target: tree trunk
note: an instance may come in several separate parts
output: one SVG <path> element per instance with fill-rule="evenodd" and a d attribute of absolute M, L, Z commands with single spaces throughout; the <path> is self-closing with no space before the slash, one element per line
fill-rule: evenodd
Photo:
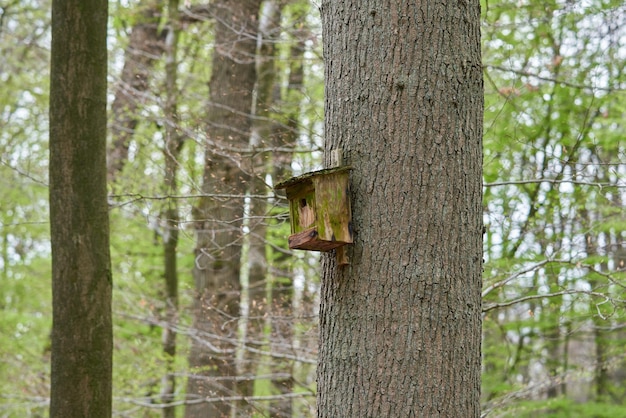
<path fill-rule="evenodd" d="M 163 213 L 164 223 L 163 243 L 164 257 L 165 301 L 165 324 L 163 328 L 162 343 L 167 369 L 163 379 L 161 391 L 161 402 L 170 403 L 174 401 L 176 381 L 173 371 L 173 365 L 176 354 L 176 328 L 178 316 L 178 286 L 177 253 L 179 230 L 179 211 L 176 197 L 167 200 Z M 169 22 L 169 34 L 165 43 L 166 65 L 166 99 L 164 112 L 165 120 L 165 137 L 164 152 L 165 164 L 164 187 L 165 195 L 175 196 L 178 190 L 177 183 L 178 160 L 183 144 L 183 138 L 178 132 L 178 120 L 177 103 L 178 99 L 177 78 L 177 53 L 179 28 L 178 17 L 178 0 L 169 0 L 168 4 Z M 176 418 L 175 406 L 165 406 L 162 414 L 163 418 Z"/>
<path fill-rule="evenodd" d="M 262 341 L 267 312 L 267 296 L 266 287 L 267 271 L 266 246 L 267 214 L 269 207 L 267 199 L 255 197 L 267 195 L 268 191 L 266 176 L 271 166 L 271 152 L 261 151 L 251 157 L 251 170 L 247 187 L 247 193 L 252 196 L 249 201 L 248 233 L 246 239 L 248 246 L 246 265 L 242 265 L 242 277 L 248 277 L 248 301 L 247 314 L 242 312 L 245 328 L 244 344 L 250 344 L 254 341 Z M 280 7 L 272 0 L 264 2 L 259 14 L 259 25 L 256 60 L 256 93 L 254 121 L 251 127 L 250 148 L 257 149 L 270 149 L 272 132 L 276 122 L 272 119 L 272 109 L 275 100 L 273 96 L 276 74 L 275 62 L 276 56 L 276 45 L 280 32 Z M 261 361 L 261 355 L 244 350 L 239 361 L 238 375 L 247 377 L 238 382 L 237 389 L 240 394 L 247 396 L 253 396 L 255 381 L 254 376 Z M 245 408 L 246 401 L 241 401 L 242 407 Z M 251 414 L 255 411 L 251 410 L 247 414 Z"/>
<path fill-rule="evenodd" d="M 303 94 L 304 73 L 303 69 L 306 41 L 310 36 L 309 29 L 305 23 L 309 10 L 304 7 L 291 12 L 291 20 L 298 29 L 293 29 L 291 33 L 292 38 L 289 56 L 289 73 L 287 89 L 280 101 L 286 111 L 283 120 L 284 125 L 279 126 L 272 136 L 275 148 L 295 149 L 297 145 L 302 117 L 301 105 Z M 269 316 L 271 323 L 270 352 L 288 352 L 296 347 L 296 333 L 297 321 L 294 309 L 293 262 L 289 254 L 271 251 L 269 274 L 271 288 L 268 300 Z M 272 365 L 273 377 L 272 381 L 273 391 L 283 395 L 293 393 L 296 380 L 297 366 L 291 361 L 275 359 Z M 290 177 L 293 153 L 277 151 L 272 158 L 272 175 L 275 183 Z M 269 410 L 272 417 L 288 418 L 294 415 L 293 399 L 285 396 L 271 401 Z M 282 318 L 294 318 L 286 321 Z"/>
<path fill-rule="evenodd" d="M 146 94 L 159 94 L 149 90 L 154 66 L 162 56 L 166 49 L 165 43 L 168 30 L 159 29 L 164 8 L 161 2 L 153 1 L 143 2 L 137 5 L 136 22 L 133 26 L 124 56 L 124 64 L 120 79 L 115 88 L 115 97 L 111 107 L 113 118 L 111 126 L 112 145 L 108 157 L 108 177 L 111 183 L 123 170 L 128 158 L 129 149 L 136 128 L 141 118 L 141 110 Z M 183 9 L 182 13 L 176 13 L 176 22 L 169 21 L 175 25 L 187 25 L 208 22 L 212 17 L 211 5 L 192 5 Z"/>
<path fill-rule="evenodd" d="M 194 315 L 194 324 L 197 334 L 192 343 L 189 360 L 193 372 L 188 381 L 187 393 L 191 400 L 205 399 L 201 402 L 189 404 L 186 409 L 186 417 L 229 417 L 231 412 L 230 401 L 207 401 L 206 398 L 217 399 L 236 395 L 234 381 L 236 376 L 235 351 L 237 344 L 237 319 L 239 315 L 241 242 L 244 201 L 249 163 L 248 156 L 241 154 L 249 147 L 253 90 L 256 79 L 255 60 L 260 0 L 247 0 L 234 3 L 226 0 L 214 3 L 215 13 L 215 46 L 210 84 L 210 101 L 207 111 L 208 126 L 202 191 L 206 196 L 200 200 L 194 212 L 196 232 L 196 256 L 194 274 L 197 296 Z"/>
<path fill-rule="evenodd" d="M 111 126 L 113 144 L 108 157 L 108 176 L 111 181 L 121 172 L 127 160 L 129 148 L 134 132 L 140 117 L 139 113 L 142 96 L 148 91 L 150 76 L 155 62 L 160 58 L 164 51 L 164 38 L 167 31 L 159 31 L 159 24 L 162 12 L 162 7 L 152 2 L 139 6 L 137 22 L 132 29 L 128 45 L 124 55 L 124 65 L 120 80 L 116 87 L 114 100 L 112 106 L 113 122 Z"/>
<path fill-rule="evenodd" d="M 50 103 L 50 205 L 53 309 L 50 412 L 50 417 L 110 417 L 112 412 L 112 363 L 111 276 L 106 178 L 106 148 L 107 30 L 108 4 L 106 0 L 54 0 L 52 7 L 52 29 Z"/>
<path fill-rule="evenodd" d="M 478 0 L 451 2 L 385 2 L 343 0 L 321 3 L 326 70 L 326 152 L 342 147 L 346 163 L 352 165 L 351 182 L 355 244 L 348 250 L 351 266 L 339 267 L 331 253 L 323 258 L 318 379 L 318 416 L 323 417 L 479 417 L 480 411 L 481 277 L 482 257 L 482 122 L 483 98 L 480 47 L 480 8 Z"/>

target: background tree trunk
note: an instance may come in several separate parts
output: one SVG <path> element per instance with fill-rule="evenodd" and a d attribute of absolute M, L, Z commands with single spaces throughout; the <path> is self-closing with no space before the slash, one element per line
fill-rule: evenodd
<path fill-rule="evenodd" d="M 343 147 L 345 160 L 354 167 L 351 180 L 355 243 L 348 251 L 352 262 L 348 267 L 337 267 L 333 255 L 324 256 L 320 316 L 320 348 L 318 372 L 318 417 L 356 416 L 361 417 L 478 417 L 480 413 L 481 273 L 482 260 L 481 151 L 483 98 L 480 47 L 480 6 L 477 0 L 444 3 L 359 1 L 324 1 L 321 6 L 326 70 L 326 152 Z"/>
<path fill-rule="evenodd" d="M 280 34 L 280 7 L 273 1 L 266 1 L 260 9 L 256 60 L 256 75 L 254 115 L 249 143 L 251 149 L 262 150 L 251 157 L 250 173 L 246 188 L 249 196 L 247 226 L 249 231 L 246 236 L 247 253 L 242 260 L 242 281 L 247 284 L 247 309 L 242 311 L 243 344 L 258 345 L 264 338 L 264 328 L 266 324 L 268 311 L 267 302 L 267 292 L 268 262 L 266 255 L 267 214 L 270 207 L 267 199 L 258 197 L 269 193 L 266 178 L 271 166 L 271 153 L 265 150 L 270 149 L 272 132 L 276 122 L 272 118 L 272 108 L 275 104 L 274 90 L 277 73 L 275 66 L 277 40 Z M 261 363 L 261 355 L 244 350 L 239 355 L 238 375 L 245 378 L 238 382 L 237 390 L 241 395 L 250 396 L 254 394 L 255 376 Z M 245 409 L 247 401 L 241 401 L 241 407 Z M 251 409 L 247 414 L 254 414 Z"/>
<path fill-rule="evenodd" d="M 199 201 L 194 213 L 196 232 L 196 255 L 194 273 L 197 297 L 194 313 L 194 327 L 198 333 L 192 344 L 189 358 L 192 374 L 188 381 L 187 393 L 191 399 L 228 397 L 236 395 L 234 382 L 236 377 L 235 352 L 238 343 L 237 320 L 240 313 L 240 269 L 244 199 L 249 172 L 249 156 L 244 153 L 249 147 L 253 93 L 256 78 L 255 63 L 260 0 L 247 0 L 235 3 L 224 0 L 215 3 L 215 48 L 209 85 L 210 101 L 207 111 L 208 126 L 202 191 L 206 196 Z M 231 403 L 227 401 L 192 403 L 186 407 L 186 417 L 229 417 L 231 412 Z"/>
<path fill-rule="evenodd" d="M 283 122 L 273 130 L 272 139 L 276 148 L 296 149 L 301 126 L 304 77 L 304 66 L 306 46 L 305 41 L 311 36 L 306 20 L 310 10 L 306 7 L 291 9 L 290 21 L 295 29 L 290 34 L 292 43 L 289 49 L 289 75 L 287 81 L 287 87 L 280 99 L 283 111 Z M 296 336 L 296 311 L 294 307 L 294 280 L 293 257 L 284 252 L 280 253 L 270 249 L 268 277 L 271 283 L 268 299 L 269 318 L 271 322 L 270 349 L 271 353 L 291 353 L 297 345 Z M 277 393 L 287 395 L 294 392 L 298 365 L 291 361 L 276 361 L 272 362 L 273 375 L 272 390 Z M 275 183 L 290 177 L 294 153 L 276 152 L 272 157 L 272 176 Z M 293 402 L 288 396 L 271 401 L 269 410 L 273 417 L 291 417 L 296 413 Z M 290 321 L 284 318 L 295 318 Z"/>
<path fill-rule="evenodd" d="M 52 7 L 52 30 L 50 108 L 50 205 L 53 308 L 50 417 L 110 417 L 112 412 L 112 333 L 111 304 L 112 284 L 109 245 L 109 229 L 106 178 L 106 127 L 107 47 L 106 43 L 108 8 L 107 0 L 54 0 Z"/>
<path fill-rule="evenodd" d="M 179 236 L 179 225 L 180 217 L 177 199 L 174 197 L 167 200 L 163 213 L 164 228 L 163 237 L 165 292 L 165 326 L 163 327 L 162 342 L 167 369 L 162 381 L 161 394 L 161 400 L 164 404 L 173 402 L 176 392 L 176 380 L 173 368 L 176 352 L 176 328 L 178 321 L 178 286 L 177 251 Z M 165 133 L 164 156 L 165 160 L 164 191 L 166 196 L 174 196 L 178 193 L 177 177 L 178 167 L 180 163 L 178 159 L 183 145 L 183 136 L 179 133 L 177 105 L 178 101 L 177 74 L 177 55 L 179 28 L 178 0 L 169 0 L 167 5 L 169 28 L 165 44 L 166 98 L 164 111 L 165 121 Z M 162 418 L 176 418 L 175 406 L 168 406 L 163 408 Z"/>
<path fill-rule="evenodd" d="M 112 104 L 113 121 L 111 128 L 113 141 L 108 158 L 108 176 L 110 181 L 114 180 L 126 163 L 130 144 L 140 117 L 141 104 L 144 100 L 142 96 L 148 93 L 150 80 L 154 65 L 161 57 L 164 51 L 164 39 L 167 32 L 159 29 L 159 23 L 161 19 L 163 7 L 153 2 L 139 5 L 137 23 L 133 26 L 130 36 L 129 43 L 124 55 L 124 65 L 120 80 L 116 87 L 114 100 Z"/>

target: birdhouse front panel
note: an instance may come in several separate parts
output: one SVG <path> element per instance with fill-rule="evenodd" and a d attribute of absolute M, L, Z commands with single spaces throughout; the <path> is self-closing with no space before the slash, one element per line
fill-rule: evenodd
<path fill-rule="evenodd" d="M 289 201 L 291 228 L 292 234 L 289 238 L 289 248 L 294 249 L 321 251 L 328 251 L 353 242 L 349 190 L 349 167 L 341 167 L 310 173 L 291 179 L 276 186 L 277 189 L 284 188 Z"/>
<path fill-rule="evenodd" d="M 289 199 L 290 209 L 290 214 L 292 219 L 291 226 L 291 233 L 294 234 L 301 232 L 314 226 L 316 220 L 315 213 L 315 190 L 312 181 L 306 181 L 299 184 L 287 193 L 287 198 Z"/>

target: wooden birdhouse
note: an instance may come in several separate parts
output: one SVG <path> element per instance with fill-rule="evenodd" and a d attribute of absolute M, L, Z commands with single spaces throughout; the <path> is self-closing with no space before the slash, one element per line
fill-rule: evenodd
<path fill-rule="evenodd" d="M 349 189 L 349 166 L 345 166 L 312 172 L 293 178 L 276 185 L 275 189 L 285 189 L 287 198 L 289 200 L 291 231 L 289 238 L 289 248 L 316 251 L 328 251 L 353 242 L 353 235 Z"/>

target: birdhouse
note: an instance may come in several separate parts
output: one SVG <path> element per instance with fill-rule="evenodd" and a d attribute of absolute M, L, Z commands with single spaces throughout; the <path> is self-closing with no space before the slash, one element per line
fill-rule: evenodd
<path fill-rule="evenodd" d="M 349 166 L 345 166 L 312 172 L 288 180 L 276 185 L 275 189 L 285 189 L 287 198 L 289 200 L 291 233 L 289 237 L 289 248 L 316 251 L 328 251 L 353 242 L 353 235 L 349 189 Z"/>

